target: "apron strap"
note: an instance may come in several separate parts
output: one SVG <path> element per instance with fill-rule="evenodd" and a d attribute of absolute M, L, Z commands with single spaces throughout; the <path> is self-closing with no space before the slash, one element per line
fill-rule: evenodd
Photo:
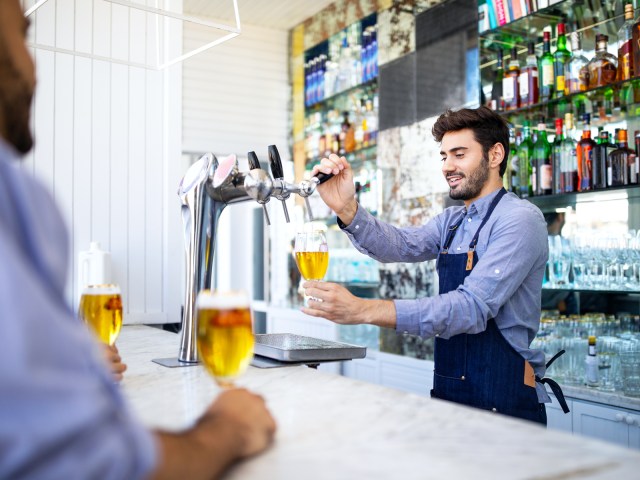
<path fill-rule="evenodd" d="M 441 253 L 446 254 L 452 242 L 458 228 L 462 223 L 467 214 L 466 209 L 461 218 L 456 223 L 449 227 L 447 237 Z"/>
<path fill-rule="evenodd" d="M 536 375 L 536 380 L 540 383 L 545 384 L 545 383 L 549 385 L 552 391 L 558 400 L 562 409 L 565 414 L 571 412 L 568 406 L 560 385 L 555 381 L 549 378 L 540 378 Z"/>
<path fill-rule="evenodd" d="M 486 223 L 489 219 L 493 211 L 501 199 L 507 192 L 504 188 L 501 188 L 492 201 L 484 217 L 484 218 L 476 232 L 469 246 L 470 251 L 474 251 L 479 237 L 480 232 Z"/>
<path fill-rule="evenodd" d="M 565 353 L 567 352 L 563 349 L 558 352 L 546 363 L 545 367 L 548 368 L 553 364 L 553 362 Z"/>

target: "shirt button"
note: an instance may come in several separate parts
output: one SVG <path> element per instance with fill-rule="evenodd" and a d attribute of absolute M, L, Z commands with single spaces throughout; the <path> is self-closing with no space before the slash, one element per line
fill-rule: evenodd
<path fill-rule="evenodd" d="M 457 247 L 457 250 L 460 250 L 461 248 L 462 247 Z"/>
<path fill-rule="evenodd" d="M 499 269 L 495 269 L 494 273 L 497 274 L 501 273 L 500 272 L 500 270 Z"/>
<path fill-rule="evenodd" d="M 471 222 L 473 220 L 470 218 L 468 218 L 468 222 Z"/>
<path fill-rule="evenodd" d="M 435 334 L 435 337 L 439 337 L 439 334 Z"/>
<path fill-rule="evenodd" d="M 356 225 L 355 228 L 356 230 L 359 229 L 359 225 Z"/>
<path fill-rule="evenodd" d="M 493 413 L 494 412 L 497 412 L 497 409 L 496 408 L 492 408 Z"/>
<path fill-rule="evenodd" d="M 406 335 L 408 334 L 408 331 L 406 331 L 402 332 Z"/>

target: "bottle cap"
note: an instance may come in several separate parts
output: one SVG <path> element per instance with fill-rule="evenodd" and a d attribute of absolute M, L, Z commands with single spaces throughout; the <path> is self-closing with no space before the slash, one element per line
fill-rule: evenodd
<path fill-rule="evenodd" d="M 548 31 L 543 31 L 543 41 L 547 42 L 550 41 L 550 32 Z"/>
<path fill-rule="evenodd" d="M 565 33 L 565 24 L 563 23 L 559 23 L 557 26 L 557 35 L 564 35 Z"/>
<path fill-rule="evenodd" d="M 595 345 L 596 343 L 596 337 L 592 335 L 588 337 L 588 344 L 591 345 Z"/>

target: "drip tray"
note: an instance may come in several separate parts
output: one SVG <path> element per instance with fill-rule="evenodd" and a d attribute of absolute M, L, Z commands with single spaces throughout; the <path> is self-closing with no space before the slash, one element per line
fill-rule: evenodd
<path fill-rule="evenodd" d="M 366 347 L 325 340 L 288 333 L 280 334 L 256 334 L 254 351 L 255 355 L 283 362 L 308 363 L 316 363 L 364 358 L 366 354 Z"/>

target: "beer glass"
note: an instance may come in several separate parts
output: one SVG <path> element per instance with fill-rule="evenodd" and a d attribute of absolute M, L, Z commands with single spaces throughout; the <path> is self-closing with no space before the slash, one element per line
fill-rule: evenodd
<path fill-rule="evenodd" d="M 123 317 L 123 310 L 120 290 L 119 286 L 112 284 L 107 284 L 103 285 L 91 285 L 84 288 L 81 295 L 78 313 L 79 317 L 86 323 L 102 342 L 109 345 L 113 345 L 121 329 Z"/>
<path fill-rule="evenodd" d="M 324 231 L 320 230 L 304 231 L 296 234 L 294 249 L 296 263 L 301 274 L 305 280 L 322 280 L 326 273 L 329 261 L 328 247 L 326 237 Z"/>
<path fill-rule="evenodd" d="M 233 387 L 235 379 L 244 372 L 252 359 L 254 347 L 254 339 L 248 295 L 243 292 L 226 292 L 222 293 L 204 290 L 199 293 L 196 301 L 197 315 L 197 344 L 200 358 L 206 368 L 220 386 L 224 388 Z"/>

